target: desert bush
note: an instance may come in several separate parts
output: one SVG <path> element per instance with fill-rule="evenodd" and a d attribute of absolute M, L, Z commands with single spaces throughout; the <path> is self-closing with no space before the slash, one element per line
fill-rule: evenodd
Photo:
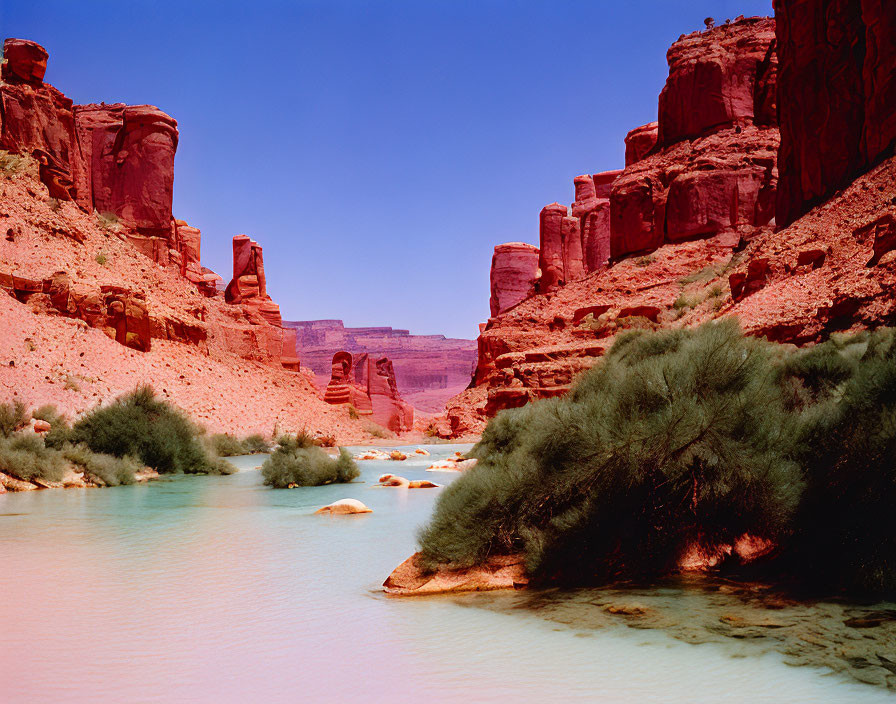
<path fill-rule="evenodd" d="M 791 399 L 801 421 L 794 454 L 805 470 L 806 489 L 794 522 L 795 536 L 782 564 L 817 586 L 846 589 L 855 593 L 896 595 L 896 404 L 896 340 L 891 329 L 849 337 L 841 336 L 791 357 L 786 364 L 786 381 L 794 393 Z"/>
<path fill-rule="evenodd" d="M 11 436 L 0 439 L 0 472 L 12 475 L 26 481 L 41 479 L 48 481 L 61 481 L 65 471 L 65 461 L 61 453 L 45 446 L 43 439 L 38 435 L 31 433 L 18 433 Z"/>
<path fill-rule="evenodd" d="M 372 436 L 378 438 L 385 439 L 393 437 L 392 433 L 384 427 L 372 422 L 364 423 L 363 429 Z"/>
<path fill-rule="evenodd" d="M 47 404 L 32 412 L 32 418 L 43 420 L 50 423 L 51 428 L 44 436 L 45 446 L 57 449 L 61 449 L 70 442 L 71 428 L 67 418 L 62 414 L 58 410 L 54 405 Z"/>
<path fill-rule="evenodd" d="M 242 442 L 243 447 L 246 454 L 259 454 L 269 452 L 271 448 L 269 443 L 261 434 L 254 434 L 246 437 Z"/>
<path fill-rule="evenodd" d="M 17 400 L 6 403 L 0 403 L 0 437 L 8 437 L 14 433 L 16 429 L 22 426 L 28 421 L 29 417 L 27 406 L 22 402 Z"/>
<path fill-rule="evenodd" d="M 327 455 L 323 450 L 316 446 L 309 435 L 283 436 L 278 441 L 278 446 L 262 466 L 262 473 L 265 484 L 278 488 L 286 488 L 291 485 L 300 486 L 314 486 L 333 483 L 347 483 L 358 477 L 360 472 L 350 453 L 345 448 L 340 449 L 338 458 L 334 459 Z"/>
<path fill-rule="evenodd" d="M 224 457 L 236 456 L 246 454 L 243 444 L 236 438 L 228 434 L 215 434 L 206 439 L 208 446 L 217 456 Z"/>
<path fill-rule="evenodd" d="M 132 456 L 161 473 L 183 472 L 188 473 L 228 473 L 233 470 L 231 465 L 211 455 L 199 441 L 200 431 L 183 413 L 168 403 L 157 399 L 151 387 L 142 386 L 107 405 L 92 411 L 75 423 L 71 433 L 72 443 L 83 443 L 93 451 L 118 457 Z"/>
<path fill-rule="evenodd" d="M 348 414 L 350 419 L 355 420 L 359 420 L 359 414 L 357 410 L 353 405 L 348 405 Z"/>
<path fill-rule="evenodd" d="M 787 456 L 795 432 L 770 344 L 742 336 L 735 322 L 725 321 L 686 331 L 630 332 L 620 335 L 604 360 L 585 375 L 568 398 L 546 400 L 501 413 L 491 421 L 472 454 L 480 461 L 441 494 L 432 520 L 419 536 L 425 563 L 474 564 L 495 553 L 523 552 L 529 571 L 536 577 L 582 582 L 624 575 L 644 576 L 669 571 L 695 542 L 708 550 L 732 542 L 744 533 L 776 540 L 785 534 L 800 497 L 801 479 L 798 465 Z"/>
<path fill-rule="evenodd" d="M 92 452 L 85 444 L 68 445 L 61 450 L 64 458 L 87 473 L 99 479 L 108 486 L 128 485 L 136 482 L 135 474 L 141 469 L 140 462 L 129 456 L 119 458 L 111 455 Z"/>
<path fill-rule="evenodd" d="M 5 177 L 10 178 L 20 173 L 23 173 L 34 167 L 36 163 L 33 158 L 24 154 L 13 153 L 5 150 L 0 150 L 0 171 Z"/>

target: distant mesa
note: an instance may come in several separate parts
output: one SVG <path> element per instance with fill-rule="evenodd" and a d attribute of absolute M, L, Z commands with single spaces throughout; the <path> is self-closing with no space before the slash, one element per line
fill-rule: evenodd
<path fill-rule="evenodd" d="M 419 410 L 433 413 L 443 411 L 445 402 L 469 384 L 477 356 L 475 340 L 447 338 L 441 335 L 411 335 L 408 330 L 394 329 L 390 327 L 345 327 L 341 320 L 314 320 L 310 321 L 284 321 L 283 326 L 296 332 L 296 351 L 304 366 L 313 370 L 321 387 L 330 381 L 335 352 L 343 351 L 355 355 L 366 354 L 373 358 L 387 357 L 393 365 L 396 385 L 403 398 Z"/>

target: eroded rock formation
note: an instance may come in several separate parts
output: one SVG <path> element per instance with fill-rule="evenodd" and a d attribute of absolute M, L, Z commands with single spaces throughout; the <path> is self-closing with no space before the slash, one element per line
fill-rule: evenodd
<path fill-rule="evenodd" d="M 629 135 L 631 155 L 610 196 L 611 258 L 616 259 L 634 253 L 648 253 L 665 243 L 712 236 L 726 232 L 748 235 L 773 220 L 777 180 L 776 155 L 779 138 L 775 123 L 773 96 L 777 71 L 774 19 L 752 18 L 684 36 L 668 50 L 669 76 L 660 97 L 656 145 L 648 150 L 636 145 L 640 128 Z"/>
<path fill-rule="evenodd" d="M 360 416 L 369 416 L 376 424 L 395 432 L 406 432 L 414 426 L 414 408 L 402 399 L 398 391 L 392 362 L 386 357 L 374 359 L 365 353 L 354 355 L 342 349 L 333 355 L 331 377 L 324 395 L 324 401 L 334 405 L 351 404 Z"/>
<path fill-rule="evenodd" d="M 538 273 L 539 249 L 532 245 L 519 242 L 500 244 L 495 247 L 491 265 L 490 281 L 491 295 L 490 302 L 491 316 L 497 316 L 534 294 L 534 288 Z"/>
<path fill-rule="evenodd" d="M 284 326 L 297 332 L 296 348 L 304 366 L 314 371 L 317 379 L 325 384 L 331 377 L 331 361 L 336 351 L 345 350 L 356 356 L 365 353 L 374 357 L 388 357 L 393 364 L 397 386 L 402 396 L 419 410 L 436 413 L 444 410 L 445 402 L 468 385 L 476 359 L 476 344 L 475 340 L 448 338 L 442 335 L 411 335 L 409 331 L 384 327 L 347 328 L 340 320 L 316 320 L 312 321 L 284 321 Z"/>

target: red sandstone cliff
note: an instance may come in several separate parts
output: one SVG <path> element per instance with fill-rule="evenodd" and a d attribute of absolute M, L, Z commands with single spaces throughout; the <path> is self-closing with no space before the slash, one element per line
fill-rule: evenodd
<path fill-rule="evenodd" d="M 737 315 L 748 332 L 799 344 L 820 340 L 834 331 L 896 323 L 896 171 L 893 156 L 896 86 L 896 11 L 877 0 L 836 0 L 830 3 L 778 0 L 775 19 L 744 19 L 682 37 L 668 50 L 669 76 L 659 99 L 658 121 L 633 130 L 626 138 L 626 168 L 611 182 L 609 205 L 609 262 L 590 267 L 580 214 L 596 217 L 587 177 L 576 177 L 576 201 L 570 210 L 556 203 L 542 210 L 540 222 L 540 273 L 533 282 L 524 270 L 514 279 L 492 268 L 492 289 L 534 289 L 536 293 L 494 314 L 481 332 L 474 385 L 451 402 L 448 414 L 456 434 L 477 430 L 496 411 L 566 392 L 577 375 L 595 363 L 619 330 L 682 326 L 725 315 Z"/>
<path fill-rule="evenodd" d="M 52 402 L 68 413 L 78 413 L 147 381 L 210 429 L 239 433 L 308 429 L 356 442 L 370 436 L 344 412 L 320 401 L 311 374 L 299 371 L 294 331 L 281 328 L 279 309 L 265 293 L 261 247 L 244 236 L 234 237 L 234 279 L 226 296 L 218 287 L 221 277 L 200 265 L 201 231 L 172 216 L 174 157 L 178 141 L 177 122 L 154 106 L 77 105 L 43 80 L 48 54 L 39 44 L 12 38 L 5 42 L 0 98 L 0 145 L 3 170 L 0 179 L 0 398 L 20 398 L 33 406 Z"/>

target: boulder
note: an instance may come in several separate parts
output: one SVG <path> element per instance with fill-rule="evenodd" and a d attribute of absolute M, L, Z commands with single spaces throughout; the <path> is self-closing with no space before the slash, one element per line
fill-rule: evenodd
<path fill-rule="evenodd" d="M 490 286 L 491 290 L 490 307 L 491 316 L 496 317 L 534 294 L 536 280 L 538 275 L 539 257 L 539 249 L 532 245 L 520 242 L 513 242 L 495 246 L 490 275 Z"/>
<path fill-rule="evenodd" d="M 47 67 L 48 51 L 35 42 L 27 40 L 14 38 L 8 38 L 4 41 L 3 50 L 3 58 L 5 62 L 2 67 L 2 80 L 12 83 L 21 82 L 36 85 L 42 84 Z"/>
<path fill-rule="evenodd" d="M 425 595 L 469 591 L 482 591 L 499 589 L 522 588 L 529 584 L 522 556 L 493 556 L 480 565 L 471 568 L 453 569 L 448 566 L 440 567 L 434 571 L 428 571 L 423 567 L 420 553 L 415 553 L 395 569 L 383 584 L 384 590 L 390 594 L 402 596 Z"/>
<path fill-rule="evenodd" d="M 403 461 L 407 460 L 407 455 L 397 450 L 393 450 L 389 455 L 389 459 L 393 461 Z"/>
<path fill-rule="evenodd" d="M 657 143 L 658 129 L 658 122 L 655 121 L 636 128 L 630 131 L 625 138 L 625 165 L 629 166 L 641 160 L 651 152 Z"/>
<path fill-rule="evenodd" d="M 343 499 L 318 509 L 315 514 L 343 515 L 369 513 L 373 511 L 360 501 L 355 499 Z"/>
<path fill-rule="evenodd" d="M 408 488 L 410 483 L 406 478 L 391 474 L 383 474 L 378 479 L 378 485 L 385 487 L 391 487 Z"/>

